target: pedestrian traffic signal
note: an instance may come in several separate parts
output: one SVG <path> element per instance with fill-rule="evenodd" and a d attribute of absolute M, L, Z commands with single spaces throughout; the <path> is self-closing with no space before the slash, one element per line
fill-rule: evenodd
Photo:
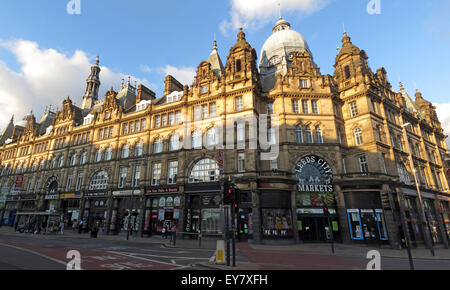
<path fill-rule="evenodd" d="M 328 207 L 324 207 L 323 210 L 325 215 L 329 216 L 330 215 L 329 208 Z"/>

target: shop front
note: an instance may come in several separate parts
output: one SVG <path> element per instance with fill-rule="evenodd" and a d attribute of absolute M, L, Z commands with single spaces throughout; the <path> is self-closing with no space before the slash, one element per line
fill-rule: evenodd
<path fill-rule="evenodd" d="M 146 202 L 143 233 L 150 236 L 162 234 L 164 228 L 169 229 L 175 224 L 178 232 L 180 232 L 180 213 L 182 213 L 182 201 L 181 196 L 178 192 L 178 187 L 174 187 L 170 188 L 151 188 L 146 190 Z"/>
<path fill-rule="evenodd" d="M 107 192 L 87 192 L 84 196 L 83 220 L 86 224 L 86 227 L 90 229 L 97 226 L 101 232 L 106 231 L 106 223 L 108 215 L 107 206 Z"/>
<path fill-rule="evenodd" d="M 6 199 L 5 204 L 5 208 L 3 214 L 3 225 L 13 226 L 15 221 L 18 208 L 18 203 L 19 197 L 17 196 L 7 196 Z"/>
<path fill-rule="evenodd" d="M 291 191 L 273 190 L 261 190 L 260 200 L 261 214 L 262 238 L 265 240 L 290 240 L 294 238 L 293 225 L 293 218 L 291 206 Z"/>
<path fill-rule="evenodd" d="M 340 229 L 334 190 L 333 183 L 333 173 L 331 167 L 323 158 L 313 155 L 303 157 L 298 163 L 295 170 L 295 174 L 297 182 L 296 201 L 297 228 L 299 236 L 299 240 L 305 242 L 323 242 L 331 240 L 332 236 L 335 241 L 341 241 Z M 324 211 L 324 207 L 328 209 L 329 215 Z"/>
<path fill-rule="evenodd" d="M 448 197 L 442 196 L 438 196 L 439 201 L 440 215 L 443 224 L 445 236 L 450 243 L 450 198 Z"/>
<path fill-rule="evenodd" d="M 214 237 L 216 238 L 222 235 L 223 222 L 223 209 L 221 205 L 222 198 L 220 185 L 213 184 L 215 185 L 193 186 L 188 186 L 185 188 L 186 196 L 186 200 L 184 224 L 184 232 L 196 234 L 200 232 L 203 237 Z M 194 234 L 192 237 L 196 237 Z"/>
<path fill-rule="evenodd" d="M 63 220 L 66 228 L 76 228 L 80 215 L 80 203 L 81 193 L 65 193 L 59 195 L 60 202 L 60 206 L 61 212 L 63 216 Z"/>
<path fill-rule="evenodd" d="M 45 192 L 46 194 L 44 198 L 44 211 L 51 213 L 57 212 L 56 211 L 57 207 L 57 201 L 59 196 L 58 193 L 58 184 L 57 177 L 53 176 L 47 181 L 46 186 L 46 190 Z"/>
<path fill-rule="evenodd" d="M 113 191 L 112 194 L 113 201 L 112 202 L 112 208 L 110 226 L 110 232 L 114 234 L 126 233 L 129 225 L 133 233 L 137 233 L 140 229 L 142 216 L 141 214 L 142 208 L 140 201 L 141 189 L 136 189 L 134 190 L 121 190 Z"/>

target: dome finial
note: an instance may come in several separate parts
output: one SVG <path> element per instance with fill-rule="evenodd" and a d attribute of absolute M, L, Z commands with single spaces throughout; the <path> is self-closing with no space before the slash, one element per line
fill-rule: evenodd
<path fill-rule="evenodd" d="M 279 21 L 280 20 L 282 20 L 281 8 L 281 4 L 279 1 L 278 6 Z"/>

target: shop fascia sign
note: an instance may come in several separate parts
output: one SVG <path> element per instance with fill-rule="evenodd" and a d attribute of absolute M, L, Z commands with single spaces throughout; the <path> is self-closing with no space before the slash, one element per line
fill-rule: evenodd
<path fill-rule="evenodd" d="M 178 187 L 174 188 L 167 188 L 151 189 L 147 189 L 146 193 L 169 193 L 178 192 Z"/>
<path fill-rule="evenodd" d="M 132 195 L 133 192 L 133 195 L 139 195 L 141 192 L 141 190 L 137 189 L 136 190 L 132 191 L 134 190 L 128 190 L 114 191 L 111 193 L 115 196 L 126 195 Z"/>
<path fill-rule="evenodd" d="M 334 190 L 332 183 L 333 179 L 333 175 L 332 170 L 329 164 L 323 159 L 317 156 L 313 155 L 309 155 L 301 159 L 298 163 L 296 167 L 295 172 L 298 183 L 298 191 L 303 192 L 333 192 Z"/>
<path fill-rule="evenodd" d="M 53 200 L 58 199 L 58 194 L 48 194 L 45 196 L 45 200 Z"/>
<path fill-rule="evenodd" d="M 65 199 L 76 198 L 80 198 L 81 195 L 78 193 L 72 193 L 68 194 L 60 194 L 60 199 Z"/>
<path fill-rule="evenodd" d="M 297 209 L 297 214 L 324 214 L 324 210 L 320 208 L 310 208 L 312 209 L 306 208 L 299 208 L 301 209 Z M 334 209 L 329 209 L 330 214 L 336 214 L 336 210 Z"/>
<path fill-rule="evenodd" d="M 104 192 L 95 192 L 93 193 L 86 193 L 86 196 L 89 197 L 102 197 L 108 195 Z"/>

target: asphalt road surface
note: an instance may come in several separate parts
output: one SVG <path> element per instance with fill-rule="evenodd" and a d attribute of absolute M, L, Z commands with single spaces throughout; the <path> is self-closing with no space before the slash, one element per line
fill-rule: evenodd
<path fill-rule="evenodd" d="M 0 234 L 0 270 L 66 270 L 68 262 L 73 261 L 74 256 L 67 258 L 67 252 L 74 250 L 78 251 L 80 255 L 80 268 L 88 270 L 207 270 L 198 263 L 207 262 L 215 251 L 210 249 L 174 248 L 163 247 L 163 243 L 147 243 L 119 240 L 85 239 L 55 236 L 37 236 L 30 234 Z M 368 262 L 366 256 L 343 253 L 332 254 L 321 252 L 279 251 L 275 248 L 271 250 L 255 250 L 244 243 L 239 245 L 239 250 L 237 254 L 237 261 L 245 263 L 257 265 L 257 269 L 263 270 L 344 269 L 352 269 L 361 270 L 365 269 Z M 440 259 L 414 259 L 415 270 L 450 270 L 450 260 Z M 407 258 L 399 258 L 381 257 L 381 270 L 409 270 L 409 262 Z"/>

